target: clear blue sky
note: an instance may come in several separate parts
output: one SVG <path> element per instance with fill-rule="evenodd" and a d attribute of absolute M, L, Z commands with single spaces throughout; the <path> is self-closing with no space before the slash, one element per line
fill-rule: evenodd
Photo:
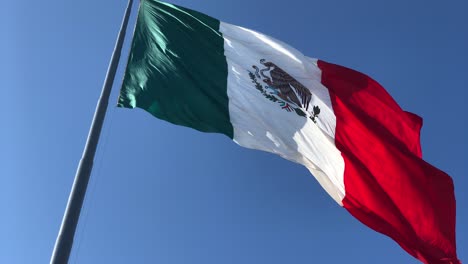
<path fill-rule="evenodd" d="M 270 154 L 241 148 L 222 135 L 206 134 L 158 120 L 140 110 L 118 109 L 114 107 L 122 77 L 122 66 L 118 73 L 89 188 L 70 263 L 162 263 L 166 264 L 311 263 L 418 263 L 390 239 L 365 227 L 329 198 L 306 169 Z M 0 10 L 0 86 L 2 97 L 0 107 L 0 263 L 48 263 L 60 224 L 77 165 L 80 158 L 127 0 L 35 1 L 4 1 Z M 368 74 L 384 85 L 402 107 L 423 117 L 422 142 L 424 159 L 451 175 L 455 183 L 457 206 L 457 238 L 459 259 L 468 262 L 468 180 L 467 176 L 468 94 L 468 2 L 464 0 L 443 1 L 307 0 L 266 0 L 206 1 L 176 0 L 170 2 L 200 11 L 227 22 L 254 29 L 285 41 L 308 55 L 353 68 Z M 136 9 L 135 3 L 128 36 L 130 41 Z M 127 44 L 122 55 L 127 58 Z"/>

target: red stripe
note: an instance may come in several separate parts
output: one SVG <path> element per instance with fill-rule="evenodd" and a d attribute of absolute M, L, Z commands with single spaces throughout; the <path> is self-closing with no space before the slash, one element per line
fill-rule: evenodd
<path fill-rule="evenodd" d="M 342 204 L 349 212 L 367 226 L 392 238 L 407 252 L 425 263 L 458 263 L 455 242 L 455 202 L 452 180 L 448 175 L 422 160 L 419 134 L 422 123 L 422 119 L 416 115 L 403 111 L 385 90 L 375 81 L 363 74 L 340 66 L 318 60 L 318 65 L 322 72 L 322 82 L 329 90 L 335 114 L 337 118 L 335 141 L 337 147 L 342 153 L 345 163 L 344 181 L 346 194 Z"/>

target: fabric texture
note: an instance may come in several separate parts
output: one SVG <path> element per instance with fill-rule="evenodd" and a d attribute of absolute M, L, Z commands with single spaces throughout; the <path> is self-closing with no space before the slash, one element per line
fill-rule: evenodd
<path fill-rule="evenodd" d="M 378 83 L 364 74 L 344 67 L 308 57 L 285 43 L 255 31 L 226 23 L 192 10 L 153 0 L 142 0 L 118 104 L 119 107 L 140 108 L 161 119 L 205 132 L 223 133 L 241 146 L 270 152 L 305 166 L 334 200 L 367 226 L 394 239 L 408 253 L 427 264 L 458 264 L 455 241 L 455 200 L 452 180 L 447 174 L 429 164 L 422 159 L 420 140 L 421 118 L 414 114 L 404 111 Z"/>

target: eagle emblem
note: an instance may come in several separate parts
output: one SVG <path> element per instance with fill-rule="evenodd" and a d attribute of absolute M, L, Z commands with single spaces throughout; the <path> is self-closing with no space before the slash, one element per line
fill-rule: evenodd
<path fill-rule="evenodd" d="M 320 110 L 319 106 L 314 105 L 309 112 L 309 107 L 312 97 L 312 95 L 308 88 L 307 88 L 285 71 L 272 62 L 261 59 L 259 63 L 263 65 L 259 67 L 253 64 L 254 72 L 249 71 L 249 76 L 254 84 L 256 89 L 260 91 L 266 98 L 275 103 L 279 104 L 281 108 L 289 112 L 294 112 L 300 116 L 310 118 L 315 123 L 316 123 Z"/>

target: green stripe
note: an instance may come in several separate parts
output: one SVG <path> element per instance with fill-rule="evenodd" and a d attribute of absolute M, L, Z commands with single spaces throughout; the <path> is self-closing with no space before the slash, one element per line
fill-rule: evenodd
<path fill-rule="evenodd" d="M 152 0 L 142 0 L 138 16 L 131 49 L 118 104 L 119 107 L 133 108 L 138 107 L 143 109 L 155 116 L 175 124 L 191 127 L 200 131 L 222 133 L 233 139 L 233 130 L 229 117 L 227 89 L 227 63 L 224 54 L 223 39 L 219 29 L 219 21 L 201 13 L 166 3 Z"/>

